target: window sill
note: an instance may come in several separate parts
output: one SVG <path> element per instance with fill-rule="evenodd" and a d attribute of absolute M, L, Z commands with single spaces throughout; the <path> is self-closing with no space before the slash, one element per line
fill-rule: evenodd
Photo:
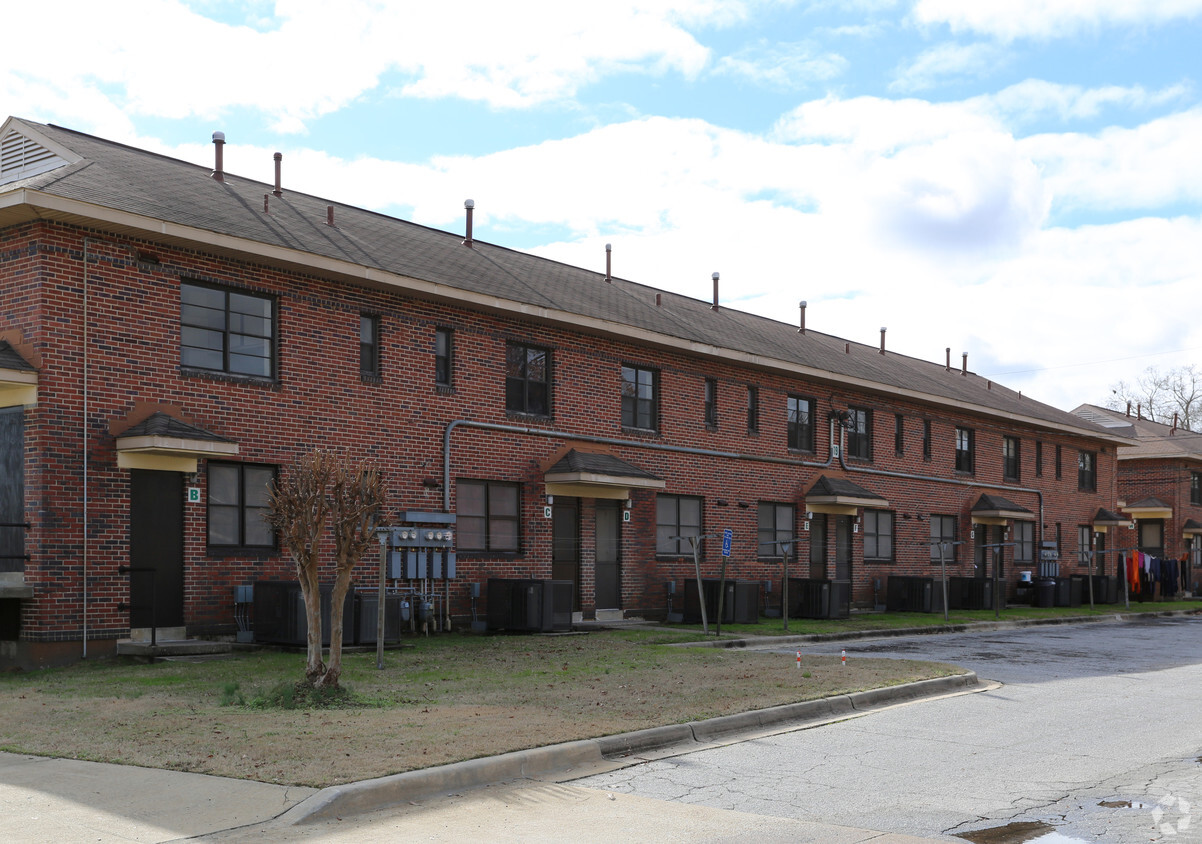
<path fill-rule="evenodd" d="M 506 409 L 506 416 L 508 419 L 520 421 L 549 423 L 554 421 L 553 416 Z"/>
<path fill-rule="evenodd" d="M 360 372 L 360 381 L 365 384 L 374 385 L 378 386 L 383 384 L 383 380 L 382 375 L 363 372 Z"/>
<path fill-rule="evenodd" d="M 216 381 L 262 387 L 270 389 L 279 389 L 281 385 L 278 379 L 228 373 L 223 371 L 207 370 L 181 366 L 178 371 L 181 377 L 190 378 L 199 378 Z"/>
<path fill-rule="evenodd" d="M 277 547 L 253 546 L 206 546 L 205 556 L 212 558 L 221 558 L 244 557 L 267 558 L 281 555 L 281 549 Z"/>
<path fill-rule="evenodd" d="M 659 437 L 660 433 L 658 430 L 624 426 L 622 426 L 622 432 L 628 434 L 647 437 Z"/>
<path fill-rule="evenodd" d="M 442 395 L 456 395 L 456 390 L 451 384 L 436 383 L 435 386 L 435 392 Z"/>

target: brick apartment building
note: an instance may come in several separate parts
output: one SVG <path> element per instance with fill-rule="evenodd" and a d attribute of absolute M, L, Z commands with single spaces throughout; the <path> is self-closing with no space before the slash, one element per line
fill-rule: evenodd
<path fill-rule="evenodd" d="M 1117 491 L 1119 511 L 1132 521 L 1131 531 L 1120 534 L 1125 547 L 1136 548 L 1154 557 L 1169 557 L 1188 562 L 1189 591 L 1197 592 L 1202 571 L 1202 433 L 1177 427 L 1175 417 L 1173 424 L 1164 424 L 1144 418 L 1137 408 L 1135 414 L 1086 404 L 1074 409 L 1074 413 L 1128 439 L 1132 445 L 1119 451 Z"/>
<path fill-rule="evenodd" d="M 1042 543 L 1055 542 L 1070 559 L 1082 525 L 1100 529 L 1117 500 L 1116 449 L 1129 438 L 970 373 L 966 360 L 927 362 L 889 352 L 884 344 L 851 342 L 806 328 L 804 305 L 794 325 L 743 313 L 713 302 L 668 293 L 619 278 L 597 271 L 568 266 L 473 239 L 468 209 L 465 237 L 286 190 L 276 156 L 274 185 L 222 172 L 220 138 L 212 170 L 56 127 L 9 118 L 0 135 L 0 524 L 0 663 L 33 665 L 113 652 L 116 640 L 149 623 L 138 611 L 152 590 L 159 625 L 211 636 L 234 631 L 233 587 L 293 576 L 291 561 L 261 520 L 267 486 L 280 470 L 314 446 L 378 460 L 387 481 L 390 509 L 456 513 L 457 573 L 448 587 L 456 622 L 467 618 L 470 585 L 494 576 L 570 579 L 577 617 L 664 616 L 669 581 L 683 584 L 694 572 L 688 536 L 734 531 L 728 573 L 738 579 L 781 583 L 780 541 L 795 538 L 793 572 L 843 583 L 856 605 L 872 605 L 889 575 L 934 573 L 932 539 L 955 539 L 950 572 L 984 577 L 995 553 L 1010 584 L 1037 564 Z M 704 573 L 718 572 L 720 541 L 703 542 Z M 153 585 L 118 568 L 155 568 Z"/>

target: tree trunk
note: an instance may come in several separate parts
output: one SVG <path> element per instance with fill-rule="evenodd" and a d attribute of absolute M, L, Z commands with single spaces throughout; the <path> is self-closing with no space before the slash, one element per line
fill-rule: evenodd
<path fill-rule="evenodd" d="M 331 596 L 331 614 L 329 659 L 323 676 L 315 685 L 319 687 L 338 688 L 341 671 L 342 646 L 344 623 L 343 610 L 346 596 L 352 581 L 353 566 L 340 567 Z"/>
<path fill-rule="evenodd" d="M 305 676 L 309 683 L 316 685 L 324 674 L 326 668 L 322 658 L 322 633 L 320 587 L 315 565 L 298 572 L 305 604 L 307 627 L 307 656 Z"/>

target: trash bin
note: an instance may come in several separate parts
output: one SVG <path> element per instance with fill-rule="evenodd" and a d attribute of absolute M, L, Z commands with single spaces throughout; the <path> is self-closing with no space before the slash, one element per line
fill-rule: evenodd
<path fill-rule="evenodd" d="M 1041 579 L 1035 582 L 1036 593 L 1035 598 L 1035 606 L 1042 608 L 1050 608 L 1054 606 L 1056 589 L 1056 581 L 1052 579 Z"/>

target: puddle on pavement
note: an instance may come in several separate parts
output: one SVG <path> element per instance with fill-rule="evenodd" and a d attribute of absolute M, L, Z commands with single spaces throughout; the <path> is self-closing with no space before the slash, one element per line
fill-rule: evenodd
<path fill-rule="evenodd" d="M 1102 801 L 1097 804 L 1101 807 L 1108 808 L 1127 808 L 1146 809 L 1151 808 L 1150 804 L 1146 804 L 1141 802 L 1129 800 L 1114 800 L 1110 801 Z"/>
<path fill-rule="evenodd" d="M 1023 844 L 1027 842 L 1031 844 L 1086 844 L 1082 839 L 1071 838 L 1057 833 L 1052 825 L 1037 821 L 1015 822 L 1002 826 L 960 833 L 956 836 L 977 844 Z"/>

